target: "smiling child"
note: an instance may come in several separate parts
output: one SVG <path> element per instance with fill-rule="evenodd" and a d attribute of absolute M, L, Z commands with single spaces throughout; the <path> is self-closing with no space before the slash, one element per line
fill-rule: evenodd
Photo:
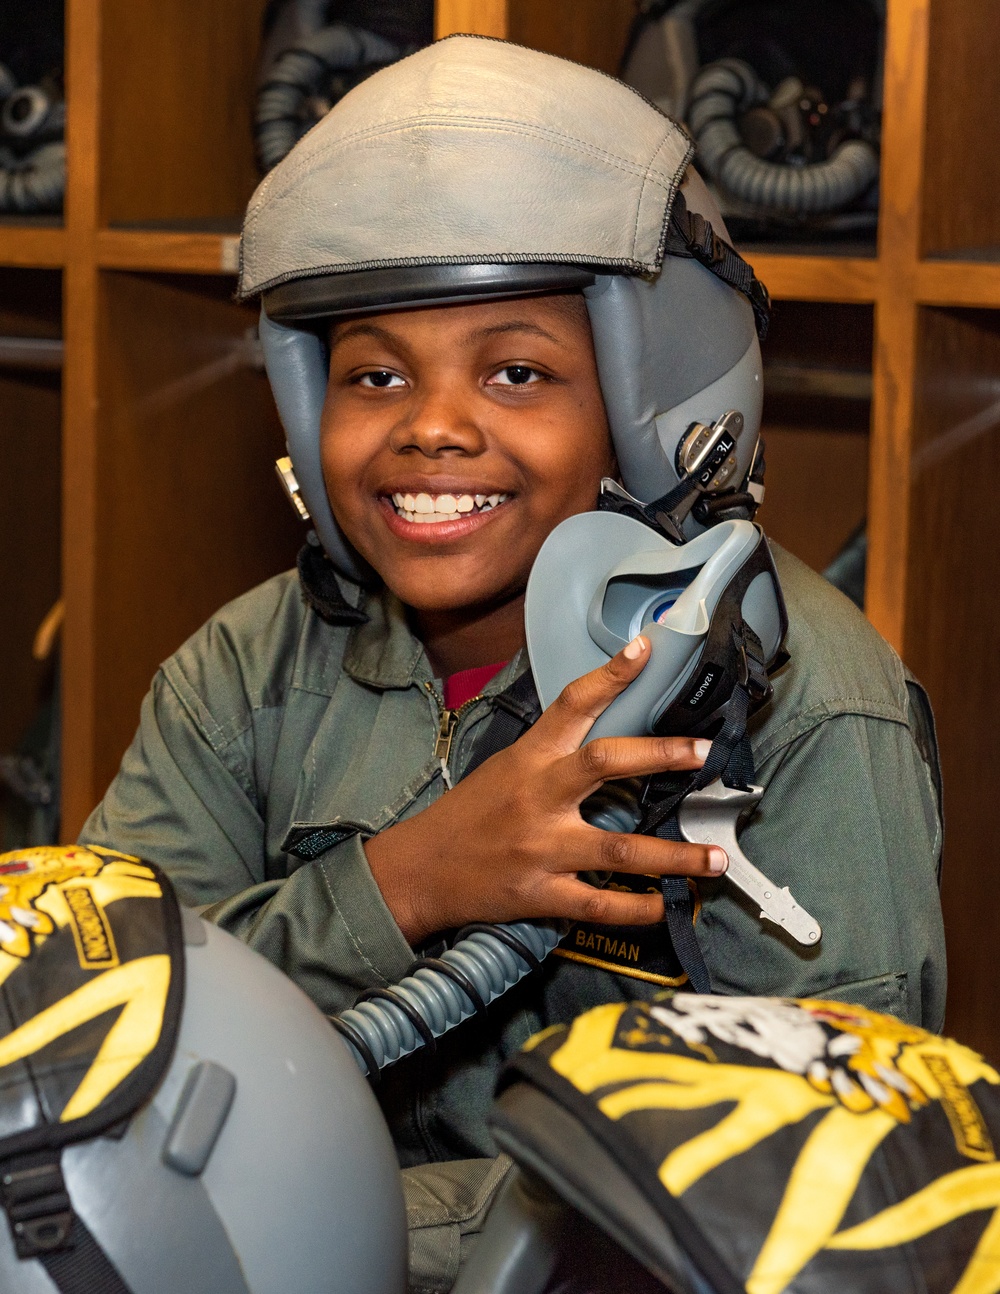
<path fill-rule="evenodd" d="M 599 1003 L 648 995 L 685 979 L 662 922 L 661 876 L 691 876 L 700 902 L 696 936 L 716 992 L 830 997 L 861 1003 L 937 1029 L 943 1016 L 944 960 L 936 878 L 940 833 L 924 701 L 892 652 L 848 602 L 789 554 L 774 552 L 789 614 L 789 663 L 774 680 L 774 698 L 750 726 L 762 801 L 742 840 L 749 856 L 823 923 L 822 945 L 804 949 L 766 927 L 721 874 L 728 863 L 720 848 L 597 830 L 580 817 L 579 804 L 607 780 L 701 767 L 709 743 L 676 737 L 584 740 L 595 718 L 645 667 L 650 646 L 639 636 L 606 666 L 572 684 L 520 739 L 469 771 L 477 741 L 525 671 L 523 593 L 538 548 L 561 520 L 595 507 L 602 477 L 618 478 L 648 501 L 677 481 L 674 448 L 686 428 L 740 407 L 755 432 L 761 406 L 750 270 L 705 228 L 724 233 L 679 129 L 626 87 L 591 70 L 499 42 L 454 37 L 380 72 L 351 92 L 261 184 L 244 225 L 242 293 L 263 295 L 262 338 L 292 457 L 318 534 L 291 571 L 226 606 L 160 669 L 118 775 L 81 838 L 148 857 L 167 869 L 183 899 L 274 961 L 331 1015 L 405 976 L 416 954 L 464 923 L 542 917 L 578 922 L 567 946 L 489 1011 L 440 1041 L 436 1053 L 391 1069 L 378 1091 L 406 1173 L 414 1288 L 447 1290 L 504 1174 L 484 1120 L 500 1063 L 535 1031 Z M 613 885 L 597 891 L 577 875 L 615 872 Z M 686 209 L 689 239 L 677 242 L 675 220 Z"/>

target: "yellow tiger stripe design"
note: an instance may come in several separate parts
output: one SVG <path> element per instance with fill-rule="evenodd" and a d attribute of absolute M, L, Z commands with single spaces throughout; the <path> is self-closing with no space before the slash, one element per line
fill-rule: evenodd
<path fill-rule="evenodd" d="M 634 1111 L 649 1109 L 692 1110 L 736 1101 L 736 1107 L 709 1129 L 676 1148 L 662 1163 L 658 1176 L 671 1193 L 678 1196 L 713 1169 L 749 1149 L 783 1127 L 798 1122 L 816 1110 L 830 1107 L 836 1100 L 813 1090 L 797 1076 L 776 1071 L 768 1073 L 766 1085 L 761 1083 L 761 1071 L 735 1066 L 710 1066 L 680 1057 L 660 1056 L 661 1082 L 639 1084 L 606 1096 L 598 1104 L 608 1118 L 617 1119 Z"/>
<path fill-rule="evenodd" d="M 939 1178 L 901 1202 L 833 1238 L 827 1246 L 832 1249 L 877 1249 L 904 1244 L 971 1212 L 1000 1207 L 1000 1164 L 994 1162 L 960 1169 Z"/>
<path fill-rule="evenodd" d="M 134 960 L 101 974 L 25 1023 L 0 1041 L 0 1068 L 27 1058 L 75 1028 L 120 1005 L 123 1009 L 105 1038 L 89 1070 L 63 1110 L 59 1121 L 67 1122 L 90 1113 L 154 1049 L 161 1032 L 170 979 L 170 958 L 164 953 Z"/>
<path fill-rule="evenodd" d="M 746 1284 L 747 1294 L 779 1294 L 824 1246 L 837 1228 L 876 1147 L 898 1124 L 892 1115 L 876 1109 L 860 1116 L 842 1107 L 834 1109 L 811 1131 L 794 1165 L 773 1223 Z"/>

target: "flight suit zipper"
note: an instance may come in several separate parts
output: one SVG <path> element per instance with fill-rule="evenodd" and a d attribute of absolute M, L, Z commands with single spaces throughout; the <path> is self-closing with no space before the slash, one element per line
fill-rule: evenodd
<path fill-rule="evenodd" d="M 439 762 L 446 789 L 452 789 L 453 785 L 449 764 L 454 737 L 462 714 L 482 699 L 482 694 L 473 697 L 454 709 L 446 708 L 442 698 L 435 689 L 432 683 L 426 682 L 424 686 L 437 705 L 439 722 L 434 751 L 434 758 Z"/>

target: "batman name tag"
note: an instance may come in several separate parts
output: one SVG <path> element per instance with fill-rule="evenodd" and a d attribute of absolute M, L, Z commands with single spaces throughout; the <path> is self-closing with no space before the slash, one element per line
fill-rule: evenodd
<path fill-rule="evenodd" d="M 574 924 L 560 945 L 554 951 L 554 955 L 603 970 L 666 987 L 674 987 L 687 982 L 687 977 L 676 955 L 666 924 L 623 926 L 579 922 Z M 620 892 L 640 894 L 660 894 L 659 877 L 614 873 L 604 888 Z"/>

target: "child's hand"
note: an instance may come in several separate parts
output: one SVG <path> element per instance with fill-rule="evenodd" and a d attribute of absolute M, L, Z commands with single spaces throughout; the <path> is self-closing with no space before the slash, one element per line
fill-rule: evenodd
<path fill-rule="evenodd" d="M 580 747 L 596 718 L 641 671 L 649 657 L 649 642 L 640 636 L 604 666 L 571 683 L 519 741 L 489 759 L 427 809 L 368 840 L 364 847 L 369 864 L 386 902 L 406 938 L 414 946 L 434 932 L 476 921 L 502 922 L 530 918 L 564 918 L 611 924 L 652 924 L 663 918 L 662 897 L 596 889 L 576 877 L 582 871 L 612 871 L 642 874 L 718 875 L 729 863 L 721 848 L 604 831 L 584 822 L 578 806 L 606 781 L 702 767 L 710 743 L 687 738 L 601 738 Z"/>

